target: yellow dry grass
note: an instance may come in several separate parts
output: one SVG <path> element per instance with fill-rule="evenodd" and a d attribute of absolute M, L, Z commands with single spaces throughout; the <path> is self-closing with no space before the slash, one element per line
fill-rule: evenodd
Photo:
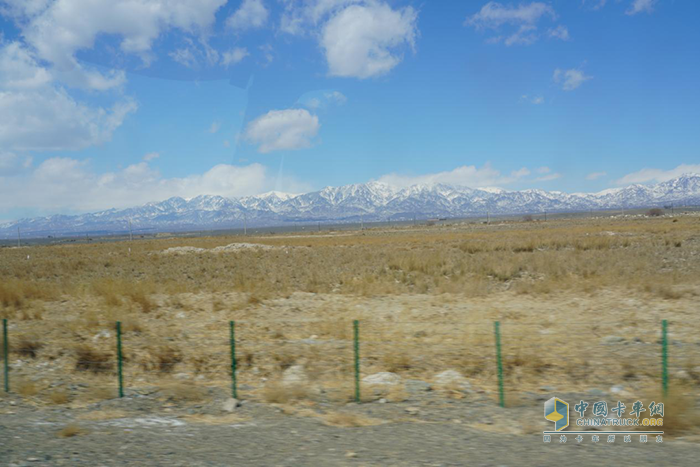
<path fill-rule="evenodd" d="M 11 356 L 30 362 L 16 371 L 29 377 L 38 375 L 40 364 L 61 369 L 40 384 L 59 378 L 110 388 L 108 398 L 116 397 L 115 321 L 122 321 L 125 377 L 128 387 L 167 386 L 181 373 L 186 380 L 164 390 L 173 400 L 194 401 L 206 397 L 206 387 L 229 387 L 228 320 L 236 320 L 239 383 L 254 389 L 243 390 L 243 397 L 281 404 L 314 399 L 322 388 L 330 399 L 345 403 L 353 399 L 352 350 L 352 319 L 360 319 L 362 374 L 391 371 L 406 379 L 430 381 L 441 371 L 452 369 L 467 377 L 474 388 L 496 398 L 493 321 L 500 320 L 507 401 L 517 392 L 551 386 L 561 390 L 607 389 L 614 384 L 642 385 L 659 381 L 659 320 L 669 319 L 672 340 L 683 344 L 672 348 L 674 364 L 683 360 L 687 374 L 696 375 L 698 318 L 696 302 L 700 291 L 700 218 L 692 214 L 672 218 L 640 218 L 507 222 L 494 225 L 470 224 L 300 236 L 214 237 L 31 247 L 30 262 L 26 250 L 3 249 L 0 264 L 0 316 L 11 319 Z M 208 249 L 243 240 L 275 247 L 224 253 L 160 254 L 165 249 L 184 245 Z M 309 382 L 296 388 L 280 386 L 282 374 L 295 364 L 304 367 Z M 401 385 L 390 394 L 363 388 L 363 398 L 401 401 L 407 397 Z M 446 397 L 464 397 L 459 387 L 445 387 Z M 90 390 L 76 394 L 74 400 L 90 397 Z M 689 382 L 696 389 L 700 378 Z"/>

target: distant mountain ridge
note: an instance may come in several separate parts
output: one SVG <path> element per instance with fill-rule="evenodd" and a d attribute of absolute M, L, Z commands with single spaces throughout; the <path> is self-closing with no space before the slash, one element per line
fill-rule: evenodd
<path fill-rule="evenodd" d="M 670 203 L 692 205 L 700 205 L 700 174 L 686 174 L 674 179 L 649 186 L 637 184 L 622 188 L 606 190 L 598 193 L 567 193 L 534 189 L 511 191 L 496 189 L 478 189 L 440 184 L 421 185 L 399 188 L 378 182 L 324 188 L 319 191 L 295 195 L 277 192 L 239 198 L 204 195 L 189 199 L 175 197 L 159 202 L 152 202 L 138 207 L 77 215 L 59 215 L 22 219 L 0 225 L 0 238 L 14 238 L 19 227 L 24 237 L 128 232 L 130 220 L 134 231 L 175 231 L 243 227 L 244 223 L 251 227 L 284 225 L 295 222 L 331 222 L 335 223 L 388 220 L 405 220 L 444 217 L 464 217 L 484 215 L 488 212 L 494 215 L 576 211 L 663 206 Z"/>

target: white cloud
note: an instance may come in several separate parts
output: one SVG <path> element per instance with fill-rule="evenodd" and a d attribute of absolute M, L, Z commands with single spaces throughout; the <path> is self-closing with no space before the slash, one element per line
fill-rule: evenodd
<path fill-rule="evenodd" d="M 439 183 L 451 185 L 465 186 L 475 188 L 500 186 L 510 184 L 530 175 L 530 170 L 526 168 L 522 168 L 506 175 L 495 169 L 488 163 L 480 168 L 473 166 L 464 166 L 458 167 L 450 171 L 414 176 L 407 176 L 394 173 L 385 175 L 379 178 L 378 181 L 399 187 L 406 187 L 418 184 L 434 184 Z"/>
<path fill-rule="evenodd" d="M 540 20 L 547 18 L 553 21 L 557 19 L 557 15 L 552 7 L 542 2 L 522 3 L 516 6 L 511 6 L 491 1 L 484 5 L 479 12 L 465 19 L 465 26 L 471 26 L 480 31 L 488 30 L 499 31 L 503 29 L 510 30 L 504 35 L 493 36 L 487 39 L 487 43 L 497 43 L 502 42 L 506 45 L 529 45 L 535 43 L 539 37 L 537 33 L 537 25 Z M 561 34 L 565 33 L 568 39 L 568 31 L 565 26 L 559 26 L 554 29 L 550 29 L 550 33 L 555 30 Z"/>
<path fill-rule="evenodd" d="M 199 64 L 198 60 L 195 55 L 195 53 L 192 48 L 187 47 L 181 48 L 167 54 L 176 62 L 188 68 L 196 68 Z"/>
<path fill-rule="evenodd" d="M 343 105 L 347 100 L 346 96 L 338 91 L 323 90 L 321 91 L 313 91 L 305 93 L 298 99 L 297 103 L 310 109 L 315 110 L 325 108 L 334 105 Z"/>
<path fill-rule="evenodd" d="M 627 185 L 637 183 L 658 182 L 662 182 L 676 178 L 684 174 L 691 173 L 700 174 L 700 164 L 682 164 L 669 170 L 646 168 L 626 175 L 615 181 L 616 184 L 621 185 Z"/>
<path fill-rule="evenodd" d="M 323 28 L 320 41 L 328 62 L 329 74 L 333 76 L 352 77 L 363 79 L 386 74 L 402 61 L 402 57 L 396 50 L 403 45 L 414 46 L 417 29 L 417 12 L 411 7 L 394 10 L 385 3 L 371 2 L 364 5 L 351 5 L 333 15 Z"/>
<path fill-rule="evenodd" d="M 221 63 L 227 68 L 232 65 L 236 64 L 243 60 L 249 54 L 246 48 L 237 47 L 222 53 Z"/>
<path fill-rule="evenodd" d="M 630 6 L 626 11 L 626 15 L 633 15 L 644 12 L 649 13 L 653 12 L 656 0 L 633 0 Z"/>
<path fill-rule="evenodd" d="M 605 171 L 601 172 L 595 172 L 589 173 L 586 177 L 587 180 L 596 180 L 607 175 L 607 172 L 603 172 Z"/>
<path fill-rule="evenodd" d="M 46 160 L 33 170 L 16 176 L 4 178 L 0 186 L 0 211 L 14 209 L 33 209 L 45 212 L 90 211 L 112 208 L 122 208 L 136 206 L 152 201 L 160 201 L 174 196 L 191 197 L 206 194 L 234 197 L 253 195 L 276 189 L 293 192 L 308 191 L 310 187 L 292 178 L 269 174 L 266 167 L 256 163 L 245 166 L 219 164 L 202 173 L 179 178 L 165 178 L 145 162 L 134 164 L 116 172 L 96 173 L 91 170 L 89 161 L 80 161 L 69 158 L 52 158 Z"/>
<path fill-rule="evenodd" d="M 312 139 L 317 135 L 320 125 L 317 117 L 304 109 L 288 109 L 286 110 L 272 110 L 249 123 L 245 131 L 244 137 L 246 141 L 258 145 L 258 152 L 263 153 L 279 150 L 294 150 L 311 147 Z"/>
<path fill-rule="evenodd" d="M 208 131 L 208 132 L 213 134 L 218 132 L 221 127 L 221 123 L 217 121 L 213 121 Z"/>
<path fill-rule="evenodd" d="M 546 99 L 542 96 L 530 96 L 526 94 L 521 96 L 520 101 L 521 102 L 525 102 L 530 103 L 536 105 L 540 105 L 544 103 Z"/>
<path fill-rule="evenodd" d="M 550 38 L 555 38 L 566 41 L 570 39 L 570 35 L 567 27 L 563 25 L 559 25 L 555 28 L 549 29 L 548 33 Z"/>
<path fill-rule="evenodd" d="M 563 70 L 558 68 L 554 71 L 553 78 L 554 82 L 560 85 L 564 91 L 570 91 L 577 88 L 586 81 L 592 79 L 592 76 L 587 76 L 581 69 L 573 69 Z"/>
<path fill-rule="evenodd" d="M 143 160 L 147 162 L 158 158 L 160 157 L 160 154 L 157 152 L 152 152 L 145 155 L 144 154 Z"/>
<path fill-rule="evenodd" d="M 261 0 L 244 0 L 239 9 L 234 12 L 226 21 L 227 26 L 235 30 L 240 31 L 248 29 L 259 28 L 263 26 L 267 21 L 269 14 L 269 12 Z"/>
<path fill-rule="evenodd" d="M 31 156 L 25 155 L 20 155 L 9 152 L 0 152 L 0 177 L 14 175 L 31 166 L 32 160 Z"/>
<path fill-rule="evenodd" d="M 119 127 L 126 116 L 137 108 L 136 102 L 129 100 L 117 103 L 109 110 L 99 107 L 93 108 L 75 101 L 62 89 L 49 88 L 36 91 L 0 92 L 0 148 L 11 150 L 76 150 L 103 143 L 110 140 L 113 132 Z"/>
<path fill-rule="evenodd" d="M 588 2 L 586 0 L 582 0 L 582 4 L 586 5 L 584 4 L 588 3 L 590 6 L 591 4 L 590 9 L 594 10 L 598 10 L 602 8 L 606 5 L 607 1 L 608 0 L 593 0 Z"/>
<path fill-rule="evenodd" d="M 285 0 L 285 10 L 281 18 L 279 27 L 282 32 L 294 35 L 301 35 L 307 32 L 310 32 L 330 15 L 335 13 L 349 5 L 353 4 L 364 3 L 364 0 L 303 0 L 297 1 L 289 0 Z"/>
<path fill-rule="evenodd" d="M 548 173 L 548 174 L 540 176 L 535 178 L 534 181 L 539 182 L 543 182 L 550 181 L 558 179 L 562 177 L 562 175 L 558 173 Z"/>

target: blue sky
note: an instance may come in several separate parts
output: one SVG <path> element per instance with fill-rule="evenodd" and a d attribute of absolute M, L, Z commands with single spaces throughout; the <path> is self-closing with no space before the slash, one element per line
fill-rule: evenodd
<path fill-rule="evenodd" d="M 664 181 L 685 172 L 700 172 L 699 14 L 700 3 L 675 0 L 584 0 L 530 2 L 357 0 L 128 0 L 0 0 L 0 220 L 55 213 L 71 213 L 136 205 L 173 196 L 191 197 L 200 194 L 243 196 L 274 190 L 297 192 L 376 180 L 400 186 L 434 182 L 511 189 L 537 188 L 570 192 L 595 191 L 626 184 Z"/>

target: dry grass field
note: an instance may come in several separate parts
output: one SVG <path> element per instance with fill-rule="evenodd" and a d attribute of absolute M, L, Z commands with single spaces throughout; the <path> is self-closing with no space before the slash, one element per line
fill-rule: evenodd
<path fill-rule="evenodd" d="M 671 385 L 678 394 L 696 393 L 700 382 L 700 315 L 700 216 L 690 214 L 671 217 L 633 217 L 483 224 L 470 223 L 317 234 L 146 240 L 133 242 L 56 245 L 0 249 L 0 315 L 10 321 L 12 389 L 41 405 L 79 405 L 116 395 L 115 321 L 123 322 L 126 391 L 161 391 L 174 401 L 205 401 L 208 388 L 230 386 L 229 320 L 235 320 L 240 397 L 284 404 L 321 399 L 342 403 L 353 396 L 352 319 L 360 319 L 362 376 L 391 371 L 406 381 L 425 380 L 447 397 L 468 398 L 475 392 L 497 398 L 493 321 L 501 322 L 507 403 L 516 405 L 524 392 L 615 389 L 619 394 L 657 394 L 660 383 L 660 320 L 669 321 Z M 363 398 L 401 401 L 406 395 L 404 383 L 391 386 L 363 386 Z M 469 383 L 441 380 L 437 375 L 446 370 L 458 370 Z"/>

